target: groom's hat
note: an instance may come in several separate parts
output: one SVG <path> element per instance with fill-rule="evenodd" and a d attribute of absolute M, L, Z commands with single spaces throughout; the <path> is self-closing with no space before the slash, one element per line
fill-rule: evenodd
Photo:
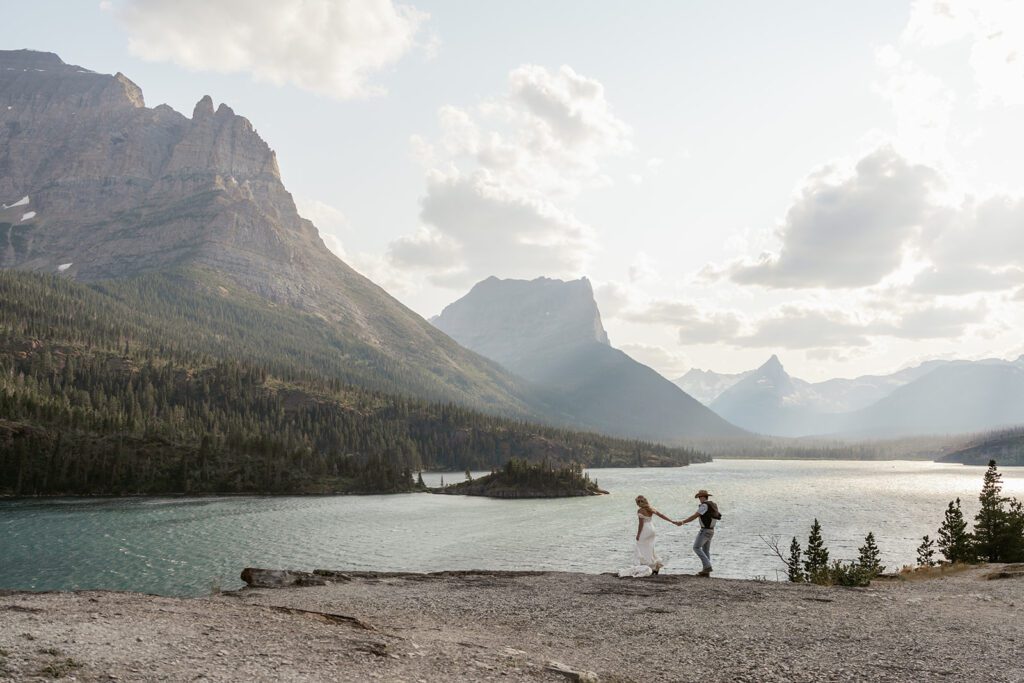
<path fill-rule="evenodd" d="M 701 489 L 695 494 L 694 498 L 707 497 L 711 497 L 711 494 L 705 489 Z"/>

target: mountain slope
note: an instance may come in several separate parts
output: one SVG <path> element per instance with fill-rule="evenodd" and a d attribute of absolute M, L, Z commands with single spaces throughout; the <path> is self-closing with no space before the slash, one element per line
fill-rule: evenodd
<path fill-rule="evenodd" d="M 893 436 L 916 434 L 949 434 L 984 431 L 1024 423 L 1024 369 L 1014 364 L 981 362 L 944 365 L 896 390 L 890 395 L 865 409 L 851 414 L 844 419 L 843 431 L 852 435 Z"/>
<path fill-rule="evenodd" d="M 140 281 L 117 281 L 104 291 L 56 276 L 0 270 L 0 491 L 0 495 L 226 492 L 301 493 L 411 491 L 413 471 L 424 467 L 462 470 L 501 466 L 511 457 L 598 466 L 681 465 L 707 458 L 693 451 L 568 431 L 484 414 L 447 403 L 430 403 L 353 387 L 338 380 L 338 374 L 312 371 L 307 353 L 316 353 L 316 344 L 301 345 L 291 338 L 265 349 L 266 337 L 254 339 L 245 332 L 256 328 L 244 317 L 261 313 L 202 301 L 203 320 L 176 315 L 174 305 L 150 296 Z M 312 331 L 296 316 L 296 336 Z"/>
<path fill-rule="evenodd" d="M 56 55 L 29 51 L 0 51 L 0 203 L 0 267 L 55 273 L 89 283 L 164 274 L 174 281 L 173 296 L 222 297 L 228 306 L 262 307 L 270 315 L 284 309 L 306 313 L 305 326 L 315 328 L 314 317 L 325 327 L 312 334 L 325 338 L 340 358 L 353 364 L 351 376 L 383 379 L 388 388 L 427 398 L 450 400 L 516 415 L 537 414 L 544 410 L 529 398 L 518 380 L 493 363 L 463 348 L 327 251 L 314 225 L 300 217 L 280 178 L 275 155 L 248 121 L 223 104 L 215 110 L 209 97 L 201 98 L 189 119 L 166 106 L 145 107 L 141 90 L 123 75 L 101 75 L 62 62 Z"/>
<path fill-rule="evenodd" d="M 604 432 L 668 441 L 687 437 L 738 435 L 742 433 L 651 369 L 609 345 L 589 283 L 586 279 L 570 282 L 541 278 L 532 281 L 502 280 L 493 277 L 475 285 L 467 295 L 446 307 L 432 322 L 461 343 L 544 388 L 548 400 L 579 424 Z"/>
<path fill-rule="evenodd" d="M 810 385 L 806 382 L 791 377 L 785 370 L 777 356 L 773 355 L 768 361 L 719 395 L 710 405 L 715 412 L 734 424 L 753 432 L 779 436 L 798 436 L 829 433 L 833 427 L 833 416 L 823 414 L 807 401 Z"/>
<path fill-rule="evenodd" d="M 684 391 L 707 406 L 725 391 L 754 372 L 753 370 L 735 374 L 719 373 L 709 370 L 704 370 L 693 368 L 688 371 L 682 376 L 672 381 Z"/>

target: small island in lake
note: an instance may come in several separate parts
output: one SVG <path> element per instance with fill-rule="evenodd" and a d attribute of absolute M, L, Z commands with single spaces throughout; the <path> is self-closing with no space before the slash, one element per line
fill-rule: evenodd
<path fill-rule="evenodd" d="M 546 461 L 539 463 L 532 463 L 522 460 L 510 459 L 503 468 L 473 480 L 467 471 L 467 481 L 431 489 L 432 493 L 491 497 L 496 498 L 545 498 L 587 496 L 607 494 L 583 470 L 583 466 L 577 463 L 561 466 L 552 466 Z"/>

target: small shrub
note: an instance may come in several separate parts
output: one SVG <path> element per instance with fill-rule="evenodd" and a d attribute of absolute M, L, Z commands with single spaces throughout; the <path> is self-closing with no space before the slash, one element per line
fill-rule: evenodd
<path fill-rule="evenodd" d="M 69 657 L 50 662 L 39 671 L 40 675 L 49 678 L 57 679 L 65 677 L 72 672 L 82 668 L 83 664 Z"/>

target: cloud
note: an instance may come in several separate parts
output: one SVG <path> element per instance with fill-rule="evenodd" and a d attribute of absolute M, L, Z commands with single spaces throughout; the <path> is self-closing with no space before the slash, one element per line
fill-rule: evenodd
<path fill-rule="evenodd" d="M 1024 198 L 998 195 L 979 201 L 968 199 L 956 213 L 949 215 L 943 223 L 930 233 L 931 241 L 925 248 L 934 261 L 942 267 L 979 266 L 994 268 L 1010 268 L 1024 266 Z"/>
<path fill-rule="evenodd" d="M 605 186 L 610 182 L 601 170 L 604 158 L 630 150 L 630 129 L 613 114 L 600 83 L 565 66 L 553 71 L 536 65 L 523 65 L 509 72 L 505 93 L 469 108 L 447 105 L 438 110 L 440 133 L 434 141 L 416 135 L 410 140 L 414 156 L 427 166 L 427 191 L 421 201 L 420 226 L 414 233 L 396 239 L 388 247 L 388 258 L 395 266 L 422 270 L 433 283 L 457 288 L 489 276 L 530 278 L 540 276 L 579 277 L 596 249 L 592 229 L 576 217 L 568 204 L 586 189 Z"/>
<path fill-rule="evenodd" d="M 431 278 L 436 284 L 457 287 L 469 284 L 487 275 L 497 273 L 504 277 L 554 276 L 579 272 L 592 247 L 590 230 L 573 216 L 544 200 L 522 196 L 509 191 L 483 171 L 470 176 L 433 176 L 429 182 L 427 193 L 421 203 L 420 218 L 426 226 L 413 235 L 399 238 L 389 245 L 388 258 L 394 265 L 432 271 Z"/>
<path fill-rule="evenodd" d="M 773 314 L 758 321 L 751 333 L 735 338 L 732 342 L 735 346 L 795 349 L 819 349 L 827 347 L 856 347 L 869 345 L 868 326 L 849 318 L 841 312 L 814 310 L 791 306 L 785 306 Z"/>
<path fill-rule="evenodd" d="M 622 351 L 641 363 L 654 369 L 665 377 L 674 378 L 681 376 L 692 365 L 686 355 L 668 350 L 661 346 L 641 344 L 626 344 L 619 347 Z"/>
<path fill-rule="evenodd" d="M 677 327 L 678 340 L 682 345 L 726 342 L 737 334 L 741 325 L 741 319 L 736 313 L 729 311 L 711 311 L 703 310 L 695 305 L 678 301 L 656 300 L 641 308 L 633 308 L 618 313 L 620 319 L 642 324 L 657 324 Z"/>
<path fill-rule="evenodd" d="M 821 355 L 825 349 L 838 349 L 870 346 L 872 338 L 887 337 L 916 340 L 945 338 L 954 339 L 963 335 L 969 326 L 985 322 L 989 310 L 984 303 L 969 307 L 926 305 L 921 307 L 903 306 L 890 314 L 866 319 L 850 316 L 846 311 L 808 308 L 800 306 L 784 306 L 762 319 L 755 321 L 750 332 L 734 338 L 728 343 L 740 347 L 754 347 L 816 350 Z"/>
<path fill-rule="evenodd" d="M 902 264 L 904 246 L 929 218 L 931 194 L 940 183 L 938 174 L 927 166 L 911 164 L 889 147 L 883 147 L 861 159 L 849 175 L 836 179 L 834 168 L 829 167 L 810 176 L 797 200 L 792 204 L 778 231 L 782 244 L 778 254 L 764 254 L 757 263 L 741 263 L 733 267 L 732 280 L 740 284 L 756 284 L 776 288 L 797 288 L 808 287 L 847 288 L 874 285 Z"/>
<path fill-rule="evenodd" d="M 250 74 L 256 80 L 281 85 L 289 84 L 315 93 L 339 99 L 358 98 L 381 94 L 384 90 L 370 81 L 375 74 L 395 64 L 416 45 L 416 36 L 428 15 L 410 6 L 394 4 L 391 0 L 279 0 L 275 2 L 251 2 L 247 0 L 125 0 L 115 10 L 129 34 L 129 50 L 145 60 L 171 62 L 192 70 Z"/>
<path fill-rule="evenodd" d="M 941 79 L 905 57 L 890 44 L 876 51 L 876 62 L 884 74 L 884 82 L 875 85 L 875 90 L 890 103 L 896 120 L 896 139 L 902 152 L 913 154 L 916 159 L 945 159 L 948 138 L 956 97 L 954 91 Z"/>
<path fill-rule="evenodd" d="M 1024 103 L 1024 5 L 1014 0 L 917 0 L 912 4 L 910 17 L 901 39 L 905 44 L 922 48 L 934 48 L 964 42 L 969 46 L 969 62 L 981 105 L 1004 104 L 1018 105 Z"/>
<path fill-rule="evenodd" d="M 931 306 L 907 312 L 901 318 L 898 323 L 890 328 L 880 327 L 890 336 L 908 339 L 924 339 L 957 338 L 965 333 L 967 326 L 984 322 L 988 312 L 987 308 L 983 303 L 974 307 L 965 308 L 938 306 Z"/>
<path fill-rule="evenodd" d="M 976 266 L 952 264 L 939 268 L 932 266 L 917 274 L 909 289 L 916 294 L 955 296 L 988 291 L 1004 291 L 1024 283 L 1024 268 L 1008 268 L 997 270 Z"/>

